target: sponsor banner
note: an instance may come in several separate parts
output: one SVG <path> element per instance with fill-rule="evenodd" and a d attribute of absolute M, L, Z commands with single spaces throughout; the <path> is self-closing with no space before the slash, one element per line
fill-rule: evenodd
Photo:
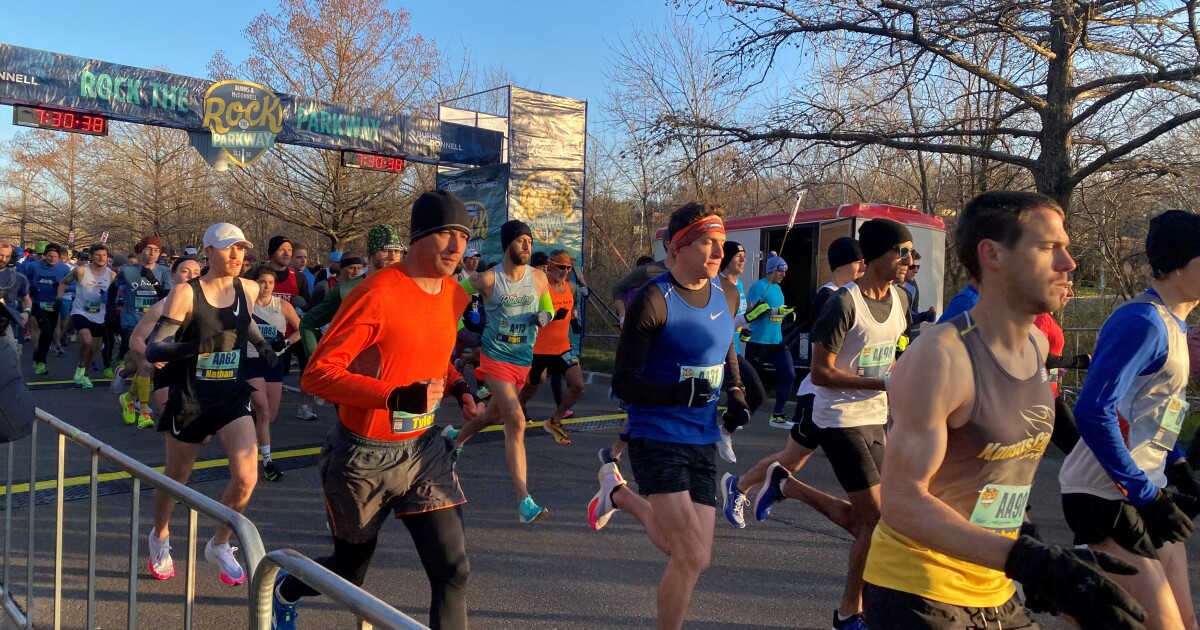
<path fill-rule="evenodd" d="M 500 260 L 502 256 L 499 233 L 500 227 L 507 219 L 508 214 L 507 199 L 509 179 L 509 167 L 505 163 L 472 169 L 451 175 L 441 174 L 437 176 L 437 188 L 454 194 L 465 202 L 471 221 L 472 233 L 467 246 L 481 252 L 481 264 Z"/>
<path fill-rule="evenodd" d="M 586 102 L 570 98 L 550 95 L 511 87 L 511 114 L 510 163 L 516 168 L 535 170 L 546 169 L 572 170 L 584 168 L 586 127 Z"/>
<path fill-rule="evenodd" d="M 416 162 L 482 165 L 500 163 L 503 136 L 502 132 L 362 108 L 331 104 L 282 93 L 244 81 L 212 81 L 15 46 L 0 43 L 0 103 L 45 105 L 102 114 L 114 120 L 213 133 L 208 161 L 248 164 L 276 142 L 329 150 L 351 149 L 406 158 Z M 421 131 L 412 135 L 406 132 L 410 127 Z"/>
<path fill-rule="evenodd" d="M 547 251 L 558 248 L 566 249 L 576 261 L 577 265 L 582 266 L 583 195 L 583 172 L 574 170 L 518 170 L 514 166 L 512 170 L 509 205 L 509 218 L 522 220 L 529 225 L 533 234 L 534 250 Z"/>

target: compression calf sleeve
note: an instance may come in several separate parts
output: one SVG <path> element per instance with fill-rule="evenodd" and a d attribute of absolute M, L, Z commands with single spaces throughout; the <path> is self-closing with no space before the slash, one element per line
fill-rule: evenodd
<path fill-rule="evenodd" d="M 136 389 L 136 397 L 139 403 L 145 405 L 149 405 L 152 383 L 151 377 L 141 376 L 136 376 L 134 382 Z"/>

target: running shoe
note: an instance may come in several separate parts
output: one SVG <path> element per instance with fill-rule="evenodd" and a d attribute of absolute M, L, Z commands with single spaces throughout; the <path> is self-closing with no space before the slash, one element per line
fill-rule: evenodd
<path fill-rule="evenodd" d="M 282 480 L 284 476 L 282 472 L 272 459 L 266 459 L 263 464 L 263 474 L 265 479 L 272 482 L 277 482 Z"/>
<path fill-rule="evenodd" d="M 65 352 L 62 346 L 63 345 L 58 345 L 56 344 L 54 348 L 55 354 L 56 356 L 60 356 L 60 357 L 65 355 Z"/>
<path fill-rule="evenodd" d="M 574 409 L 567 409 L 563 414 L 563 419 L 567 419 L 572 418 L 575 414 L 573 410 Z"/>
<path fill-rule="evenodd" d="M 296 607 L 296 603 L 288 603 L 283 600 L 279 593 L 279 588 L 283 581 L 288 575 L 286 571 L 280 570 L 277 574 L 274 583 L 272 602 L 272 617 L 271 630 L 296 630 L 295 619 L 297 615 Z"/>
<path fill-rule="evenodd" d="M 836 608 L 834 612 L 832 630 L 869 630 L 861 612 L 853 615 L 847 619 L 842 620 Z"/>
<path fill-rule="evenodd" d="M 34 362 L 34 375 L 48 375 L 48 370 L 44 362 Z"/>
<path fill-rule="evenodd" d="M 93 385 L 87 376 L 85 367 L 77 367 L 73 380 L 75 384 L 84 389 L 89 389 L 93 388 Z"/>
<path fill-rule="evenodd" d="M 314 420 L 318 417 L 307 404 L 301 404 L 297 410 L 296 417 L 302 420 Z"/>
<path fill-rule="evenodd" d="M 210 538 L 205 549 L 205 558 L 212 563 L 217 564 L 220 569 L 220 580 L 227 585 L 234 586 L 245 583 L 245 572 L 234 556 L 238 548 L 225 543 L 216 546 Z"/>
<path fill-rule="evenodd" d="M 115 374 L 113 369 L 110 365 L 109 367 L 105 367 L 103 371 L 104 377 L 109 379 L 113 379 Z"/>
<path fill-rule="evenodd" d="M 441 434 L 443 437 L 451 441 L 455 441 L 457 436 L 459 432 L 456 428 L 451 425 L 447 425 L 442 431 Z"/>
<path fill-rule="evenodd" d="M 601 462 L 602 466 L 611 463 L 618 463 L 620 458 L 614 457 L 613 452 L 611 447 L 605 447 L 598 450 L 598 456 Z"/>
<path fill-rule="evenodd" d="M 122 409 L 123 420 L 126 425 L 132 425 L 136 423 L 138 414 L 132 394 L 132 390 L 121 395 L 119 399 Z"/>
<path fill-rule="evenodd" d="M 773 462 L 769 467 L 766 474 L 766 479 L 760 487 L 754 503 L 755 518 L 759 521 L 765 521 L 770 515 L 772 505 L 782 501 L 786 498 L 782 491 L 782 482 L 790 476 L 789 472 L 778 462 Z"/>
<path fill-rule="evenodd" d="M 545 431 L 553 436 L 557 443 L 564 445 L 570 445 L 571 441 L 565 431 L 561 422 L 555 422 L 550 418 L 543 423 L 543 427 Z"/>
<path fill-rule="evenodd" d="M 723 510 L 728 521 L 736 528 L 745 528 L 744 509 L 749 502 L 748 496 L 737 488 L 739 477 L 726 472 L 722 478 L 721 483 Z"/>
<path fill-rule="evenodd" d="M 600 468 L 598 476 L 601 487 L 588 504 L 588 521 L 592 529 L 598 531 L 604 527 L 618 508 L 612 503 L 612 495 L 618 488 L 626 483 L 615 463 L 607 463 Z"/>
<path fill-rule="evenodd" d="M 549 512 L 547 508 L 540 507 L 535 503 L 530 495 L 526 495 L 521 501 L 518 506 L 519 517 L 522 523 L 526 524 L 530 524 L 546 516 Z"/>
<path fill-rule="evenodd" d="M 165 580 L 174 576 L 175 572 L 170 552 L 169 538 L 160 540 L 151 532 L 148 538 L 149 554 L 148 569 L 153 578 L 160 580 Z"/>
<path fill-rule="evenodd" d="M 794 423 L 783 414 L 774 414 L 770 417 L 769 424 L 772 427 L 780 429 L 791 429 Z"/>
<path fill-rule="evenodd" d="M 137 425 L 138 429 L 153 428 L 156 424 L 153 414 L 152 409 L 148 406 L 141 407 L 138 413 Z"/>
<path fill-rule="evenodd" d="M 736 456 L 733 447 L 731 434 L 727 433 L 724 428 L 720 428 L 720 440 L 717 444 L 717 449 L 718 453 L 722 459 L 731 464 L 736 463 Z"/>

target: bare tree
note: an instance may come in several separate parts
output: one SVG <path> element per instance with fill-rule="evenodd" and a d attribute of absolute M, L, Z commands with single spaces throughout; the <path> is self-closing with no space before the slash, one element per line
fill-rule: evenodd
<path fill-rule="evenodd" d="M 14 167 L 24 173 L 17 178 L 23 185 L 24 207 L 34 209 L 23 218 L 36 234 L 67 244 L 71 232 L 75 232 L 76 242 L 87 242 L 99 236 L 100 232 L 92 222 L 96 198 L 94 194 L 95 157 L 91 147 L 96 139 L 78 134 L 29 129 L 13 138 L 10 156 Z"/>

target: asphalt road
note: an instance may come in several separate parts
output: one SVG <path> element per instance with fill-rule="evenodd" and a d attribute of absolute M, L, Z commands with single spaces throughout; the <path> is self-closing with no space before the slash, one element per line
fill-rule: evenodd
<path fill-rule="evenodd" d="M 472 627 L 486 629 L 597 629 L 654 627 L 656 586 L 666 561 L 629 515 L 617 514 L 602 533 L 589 530 L 585 505 L 596 490 L 597 451 L 616 436 L 615 420 L 571 424 L 573 445 L 560 447 L 539 428 L 531 429 L 527 440 L 530 486 L 536 500 L 551 510 L 548 517 L 532 525 L 521 525 L 498 434 L 483 434 L 463 452 L 457 468 L 470 503 L 464 507 L 472 572 L 469 601 Z M 850 543 L 847 534 L 804 505 L 789 501 L 777 506 L 771 519 L 736 531 L 718 514 L 713 564 L 697 585 L 688 628 L 715 630 L 729 628 L 764 629 L 826 628 L 840 595 Z M 318 407 L 319 420 L 303 421 L 294 418 L 300 396 L 287 393 L 272 438 L 287 476 L 279 483 L 260 481 L 246 514 L 257 526 L 267 549 L 292 548 L 314 558 L 331 550 L 312 451 L 335 420 L 331 406 Z M 115 396 L 100 382 L 93 391 L 47 384 L 28 375 L 40 407 L 152 467 L 163 464 L 162 435 L 123 425 Z M 131 497 L 128 481 L 102 484 L 99 512 L 96 628 L 127 627 Z M 159 583 L 144 570 L 152 491 L 141 494 L 136 565 L 137 628 L 182 628 L 187 511 L 177 508 L 172 524 L 177 578 Z M 364 588 L 424 622 L 429 589 L 411 540 L 399 522 L 387 524 Z M 87 485 L 70 486 L 64 507 L 63 628 L 86 626 Z M 203 560 L 203 546 L 213 527 L 201 517 L 197 547 L 195 628 L 239 628 L 247 626 L 247 586 L 227 587 L 219 582 L 215 568 Z M 35 505 L 35 598 L 33 615 L 38 627 L 52 627 L 54 503 Z M 1032 500 L 1044 537 L 1063 545 L 1071 541 L 1059 508 L 1056 458 L 1043 462 Z M 738 473 L 783 444 L 788 435 L 768 427 L 762 411 L 751 425 L 736 435 L 738 465 L 717 464 Z M 13 492 L 10 581 L 17 602 L 26 605 L 27 493 Z M 303 600 L 298 621 L 301 628 L 352 628 L 354 619 L 324 597 Z M 576 410 L 577 416 L 611 418 L 616 410 L 607 397 L 607 381 L 597 378 Z M 820 453 L 796 476 L 834 494 L 842 495 L 825 457 Z M 42 430 L 38 443 L 38 480 L 53 479 L 56 441 Z M 194 475 L 191 487 L 217 498 L 224 486 L 219 463 Z M 14 482 L 28 481 L 28 439 L 14 448 Z M 89 457 L 68 445 L 66 476 L 87 475 Z M 69 358 L 51 358 L 52 378 L 69 379 L 73 370 Z M 549 415 L 550 393 L 543 390 L 530 406 L 535 419 Z M 224 455 L 215 443 L 204 448 L 200 460 L 220 460 Z M 448 405 L 437 421 L 459 423 L 456 405 Z M 0 447 L 0 476 L 7 468 L 8 450 Z M 1044 628 L 1066 628 L 1057 619 L 1043 618 Z"/>

